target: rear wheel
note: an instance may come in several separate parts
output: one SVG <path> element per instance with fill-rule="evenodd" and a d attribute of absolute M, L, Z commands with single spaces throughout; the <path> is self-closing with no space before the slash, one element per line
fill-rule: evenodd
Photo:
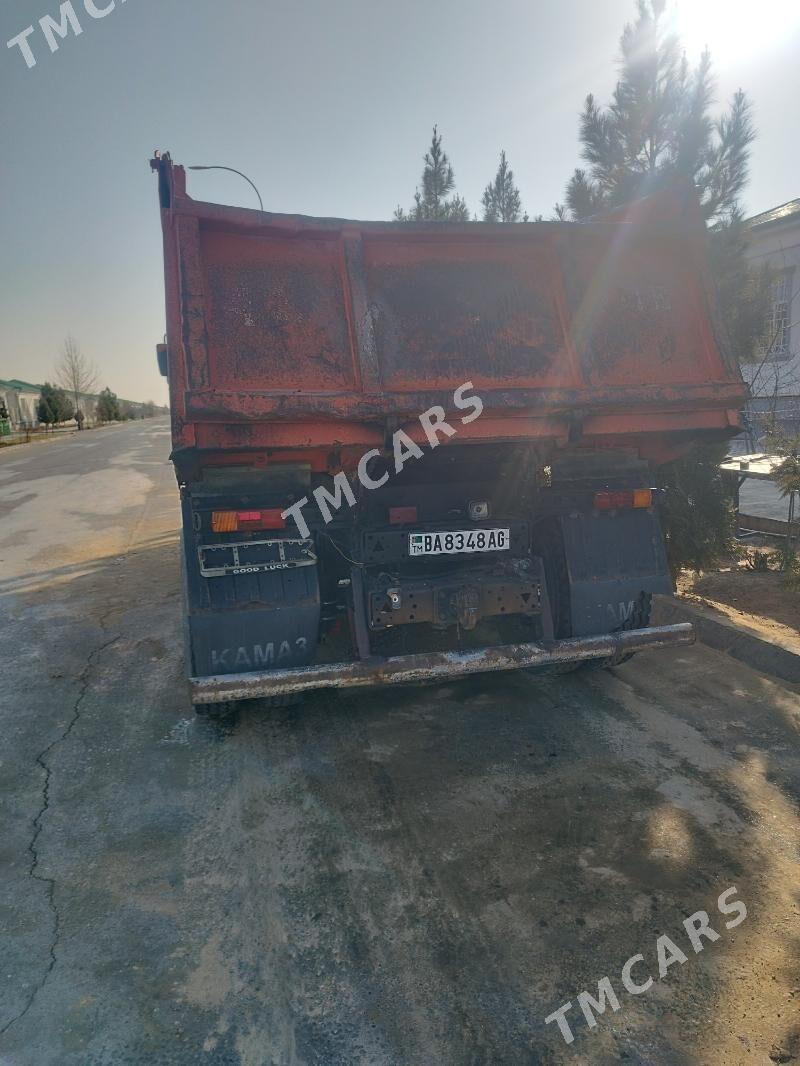
<path fill-rule="evenodd" d="M 215 703 L 197 703 L 193 704 L 194 709 L 197 716 L 210 720 L 223 721 L 232 719 L 236 715 L 239 705 L 238 701 L 224 701 Z"/>
<path fill-rule="evenodd" d="M 303 693 L 290 693 L 286 695 L 262 697 L 257 700 L 259 708 L 268 709 L 277 709 L 288 708 L 296 706 L 302 702 L 303 697 Z"/>
<path fill-rule="evenodd" d="M 650 625 L 652 595 L 648 593 L 642 592 L 634 603 L 634 609 L 631 615 L 623 624 L 622 629 L 627 630 L 646 628 Z M 619 665 L 630 660 L 636 654 L 634 650 L 623 655 L 614 663 L 609 665 Z"/>
<path fill-rule="evenodd" d="M 193 705 L 196 714 L 200 717 L 216 720 L 230 720 L 236 715 L 243 703 L 258 710 L 279 709 L 294 707 L 302 702 L 302 694 L 296 693 L 291 693 L 286 695 L 258 698 L 246 701 L 225 701 L 213 703 L 197 703 Z"/>
<path fill-rule="evenodd" d="M 622 626 L 622 630 L 630 630 L 650 627 L 650 622 L 652 597 L 651 593 L 642 592 L 634 603 L 634 609 L 630 617 Z"/>

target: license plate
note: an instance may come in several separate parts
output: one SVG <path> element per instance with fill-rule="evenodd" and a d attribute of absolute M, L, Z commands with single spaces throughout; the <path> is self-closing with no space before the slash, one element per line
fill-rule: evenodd
<path fill-rule="evenodd" d="M 409 556 L 469 553 L 504 550 L 510 549 L 510 529 L 475 529 L 464 531 L 409 533 Z"/>

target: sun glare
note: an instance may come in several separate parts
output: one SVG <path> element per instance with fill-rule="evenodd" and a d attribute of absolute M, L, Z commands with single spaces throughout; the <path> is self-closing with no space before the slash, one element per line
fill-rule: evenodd
<path fill-rule="evenodd" d="M 800 0 L 723 0 L 678 0 L 674 10 L 676 29 L 682 39 L 689 58 L 694 61 L 707 46 L 717 68 L 769 51 L 786 40 L 789 33 L 797 33 L 800 28 Z"/>

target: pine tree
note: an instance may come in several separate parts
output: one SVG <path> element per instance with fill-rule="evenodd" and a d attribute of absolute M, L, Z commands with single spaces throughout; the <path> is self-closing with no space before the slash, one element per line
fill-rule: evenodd
<path fill-rule="evenodd" d="M 505 151 L 501 151 L 499 165 L 494 181 L 488 185 L 484 191 L 482 199 L 483 209 L 483 220 L 490 222 L 512 223 L 520 220 L 521 208 L 520 194 L 514 182 L 513 172 L 508 165 Z"/>
<path fill-rule="evenodd" d="M 706 50 L 693 70 L 687 61 L 678 38 L 662 28 L 665 0 L 638 0 L 636 21 L 626 26 L 620 41 L 620 76 L 609 107 L 603 108 L 590 93 L 580 119 L 580 138 L 587 169 L 576 169 L 568 185 L 565 199 L 573 217 L 579 220 L 653 192 L 679 177 L 693 181 L 709 231 L 711 268 L 717 284 L 720 311 L 736 355 L 743 360 L 751 356 L 762 333 L 765 319 L 766 280 L 753 274 L 746 263 L 745 229 L 738 199 L 748 179 L 750 148 L 755 135 L 749 102 L 741 90 L 734 94 L 729 111 L 716 119 L 709 114 L 714 94 L 710 55 Z M 728 541 L 732 513 L 719 481 L 717 467 L 726 450 L 722 445 L 696 449 L 662 471 L 671 498 L 663 516 L 672 566 L 707 566 Z"/>
<path fill-rule="evenodd" d="M 725 444 L 704 444 L 696 446 L 685 458 L 664 465 L 659 472 L 659 480 L 665 491 L 661 514 L 670 569 L 674 579 L 682 567 L 700 570 L 712 565 L 730 549 L 733 542 L 735 515 L 730 490 L 723 480 L 720 465 L 728 451 Z"/>
<path fill-rule="evenodd" d="M 119 421 L 121 417 L 118 399 L 117 395 L 107 386 L 99 394 L 96 406 L 96 411 L 98 419 L 102 422 Z"/>
<path fill-rule="evenodd" d="M 449 198 L 455 187 L 454 171 L 447 155 L 442 148 L 442 138 L 438 131 L 438 127 L 434 124 L 431 144 L 424 157 L 424 166 L 421 183 L 415 194 L 414 205 L 408 212 L 398 206 L 394 214 L 395 219 L 399 221 L 469 221 L 470 217 L 468 208 L 463 198 L 456 194 Z"/>
<path fill-rule="evenodd" d="M 39 422 L 52 426 L 71 419 L 74 413 L 73 405 L 63 389 L 46 382 L 41 389 L 37 409 L 37 418 Z"/>
<path fill-rule="evenodd" d="M 621 40 L 620 76 L 609 108 L 600 107 L 592 94 L 587 95 L 579 126 L 583 157 L 590 170 L 576 169 L 567 189 L 567 203 L 578 220 L 605 207 L 614 207 L 651 192 L 679 174 L 693 181 L 700 197 L 704 217 L 711 223 L 725 222 L 737 209 L 738 197 L 747 181 L 750 146 L 755 136 L 749 101 L 740 89 L 733 97 L 729 112 L 714 121 L 709 114 L 713 96 L 710 55 L 706 50 L 692 71 L 676 37 L 661 27 L 666 0 L 638 0 L 637 21 L 625 27 Z"/>

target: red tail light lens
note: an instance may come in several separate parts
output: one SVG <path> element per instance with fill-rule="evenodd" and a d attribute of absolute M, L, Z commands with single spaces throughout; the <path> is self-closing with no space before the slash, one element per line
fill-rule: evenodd
<path fill-rule="evenodd" d="M 418 521 L 418 512 L 416 506 L 398 506 L 389 508 L 389 520 L 390 524 L 404 524 Z"/>
<path fill-rule="evenodd" d="M 614 510 L 632 507 L 633 503 L 633 494 L 628 492 L 604 492 L 595 493 L 594 502 L 595 508 L 599 510 Z"/>
<path fill-rule="evenodd" d="M 652 489 L 638 489 L 631 491 L 617 491 L 611 492 L 607 491 L 596 493 L 594 497 L 594 507 L 598 510 L 614 510 L 632 508 L 647 508 L 652 506 L 653 494 Z"/>
<path fill-rule="evenodd" d="M 281 508 L 267 508 L 269 509 L 234 511 L 213 511 L 211 517 L 212 531 L 216 533 L 285 529 L 286 521 L 281 516 Z"/>

